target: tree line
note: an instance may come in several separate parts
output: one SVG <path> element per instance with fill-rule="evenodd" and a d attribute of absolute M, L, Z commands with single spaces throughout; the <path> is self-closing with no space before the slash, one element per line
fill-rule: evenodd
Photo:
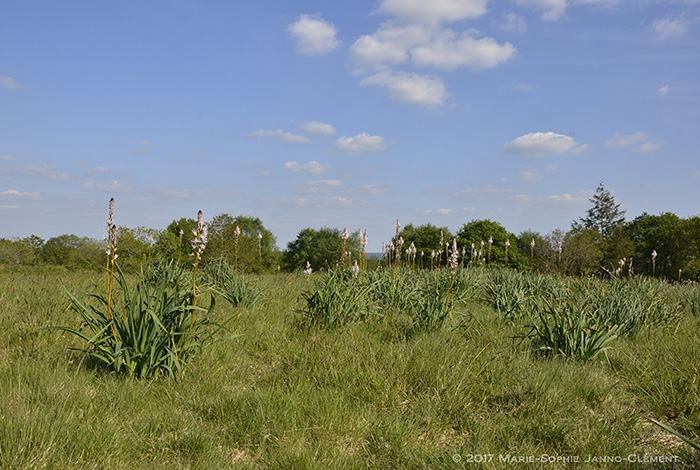
<path fill-rule="evenodd" d="M 601 183 L 590 200 L 591 206 L 583 217 L 573 221 L 568 231 L 556 230 L 548 234 L 528 230 L 516 235 L 497 222 L 488 219 L 472 220 L 453 233 L 447 228 L 428 224 L 416 226 L 410 223 L 400 228 L 395 236 L 384 245 L 382 256 L 395 259 L 400 248 L 399 258 L 417 268 L 429 268 L 445 264 L 453 238 L 457 239 L 460 263 L 464 266 L 507 266 L 516 270 L 579 276 L 602 275 L 623 276 L 640 274 L 675 280 L 698 280 L 700 273 L 700 216 L 682 218 L 670 212 L 654 215 L 644 213 L 629 221 L 625 219 L 625 212 Z M 344 244 L 350 260 L 357 257 L 361 251 L 362 234 L 358 231 L 350 234 L 343 244 L 343 230 L 336 228 L 303 228 L 283 251 L 277 245 L 276 238 L 257 217 L 219 214 L 207 224 L 209 234 L 203 262 L 222 259 L 244 272 L 300 271 L 310 267 L 315 272 L 335 265 L 341 258 Z M 65 234 L 45 240 L 34 235 L 18 239 L 0 239 L 0 265 L 55 265 L 73 268 L 103 268 L 106 242 L 70 234 Z M 172 221 L 164 230 L 118 227 L 118 252 L 120 265 L 124 270 L 137 269 L 157 259 L 171 259 L 181 263 L 188 262 L 197 221 L 188 217 Z"/>

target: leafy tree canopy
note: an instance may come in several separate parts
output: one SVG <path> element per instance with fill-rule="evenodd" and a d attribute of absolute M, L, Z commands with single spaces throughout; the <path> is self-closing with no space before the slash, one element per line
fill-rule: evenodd
<path fill-rule="evenodd" d="M 308 261 L 315 272 L 333 266 L 341 260 L 342 252 L 342 239 L 343 231 L 337 228 L 324 227 L 320 229 L 305 228 L 301 230 L 294 241 L 289 242 L 282 258 L 282 263 L 285 270 L 289 271 L 304 270 Z M 346 251 L 350 251 L 355 259 L 359 251 L 359 232 L 353 232 L 346 241 Z"/>

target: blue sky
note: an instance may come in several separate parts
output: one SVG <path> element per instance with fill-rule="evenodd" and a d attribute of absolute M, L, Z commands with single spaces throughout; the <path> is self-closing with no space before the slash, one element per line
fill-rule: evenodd
<path fill-rule="evenodd" d="M 601 180 L 627 212 L 627 218 L 670 211 L 684 217 L 699 213 L 700 185 L 700 0 L 546 0 L 208 1 L 5 1 L 0 9 L 0 237 L 54 236 L 66 233 L 102 238 L 109 197 L 116 198 L 116 224 L 162 229 L 171 221 L 203 211 L 206 220 L 222 213 L 259 217 L 283 249 L 305 227 L 367 228 L 372 252 L 393 236 L 396 223 L 432 223 L 455 231 L 472 219 L 492 218 L 512 232 L 566 230 L 590 205 L 589 200 Z"/>

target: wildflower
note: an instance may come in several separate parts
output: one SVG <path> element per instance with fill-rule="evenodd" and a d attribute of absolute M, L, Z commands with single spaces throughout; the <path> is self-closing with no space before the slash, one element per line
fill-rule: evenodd
<path fill-rule="evenodd" d="M 452 270 L 456 269 L 458 260 L 458 250 L 456 238 L 453 238 L 452 255 L 451 253 L 450 262 L 450 266 Z"/>
<path fill-rule="evenodd" d="M 312 272 L 312 268 L 309 261 L 307 261 L 306 264 L 306 269 L 303 271 L 306 276 L 310 276 Z"/>
<path fill-rule="evenodd" d="M 356 277 L 359 272 L 360 268 L 359 268 L 357 260 L 354 260 L 354 263 L 352 267 L 352 273 L 353 277 Z"/>

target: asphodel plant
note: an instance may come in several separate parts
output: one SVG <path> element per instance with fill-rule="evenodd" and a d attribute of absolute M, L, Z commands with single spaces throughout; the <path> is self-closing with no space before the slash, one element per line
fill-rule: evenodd
<path fill-rule="evenodd" d="M 116 241 L 117 229 L 115 224 L 114 226 L 114 198 L 111 198 L 109 202 L 109 209 L 107 221 L 107 235 L 108 247 L 105 253 L 108 255 L 107 268 L 107 316 L 115 341 L 117 341 L 117 334 L 112 319 L 112 288 L 114 276 L 115 261 L 117 257 L 116 250 L 117 250 Z"/>
<path fill-rule="evenodd" d="M 198 221 L 196 230 L 192 231 L 195 236 L 192 242 L 192 255 L 194 258 L 193 266 L 192 291 L 192 307 L 196 306 L 197 290 L 196 283 L 197 269 L 207 242 L 208 231 L 206 226 L 203 221 L 203 214 L 200 209 L 198 212 Z M 192 308 L 191 321 L 187 336 L 180 351 L 180 355 L 187 344 L 194 326 L 195 316 L 196 309 Z"/>

